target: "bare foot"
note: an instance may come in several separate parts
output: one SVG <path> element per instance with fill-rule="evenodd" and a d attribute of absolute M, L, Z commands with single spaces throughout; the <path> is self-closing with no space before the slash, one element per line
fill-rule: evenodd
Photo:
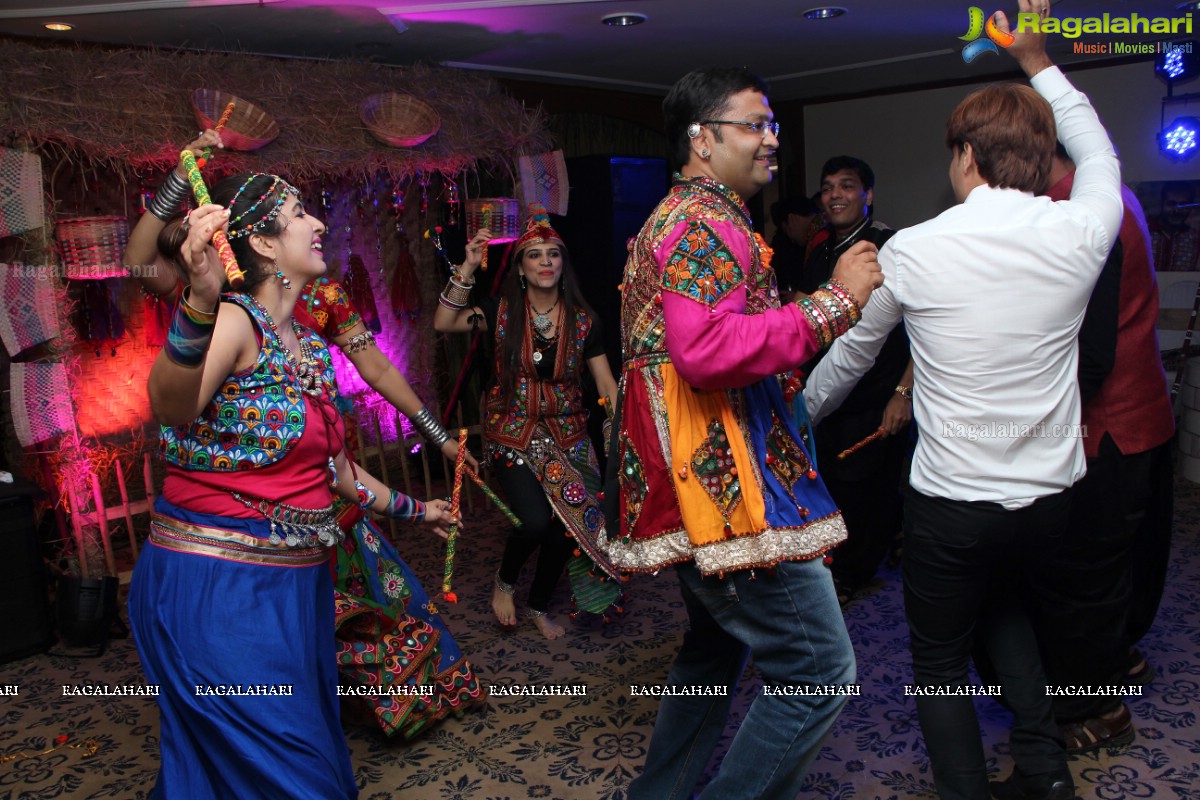
<path fill-rule="evenodd" d="M 556 623 L 548 615 L 543 614 L 539 615 L 531 615 L 535 624 L 544 637 L 550 640 L 557 639 L 565 634 L 565 629 Z"/>
<path fill-rule="evenodd" d="M 512 594 L 507 593 L 496 587 L 493 592 L 492 605 L 493 612 L 499 625 L 506 627 L 516 626 L 517 621 L 514 600 Z"/>

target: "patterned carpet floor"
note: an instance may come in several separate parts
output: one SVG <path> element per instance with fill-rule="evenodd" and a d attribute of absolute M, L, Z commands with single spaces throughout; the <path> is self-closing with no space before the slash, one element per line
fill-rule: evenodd
<path fill-rule="evenodd" d="M 624 617 L 605 626 L 598 620 L 566 620 L 565 578 L 556 601 L 569 634 L 558 641 L 545 641 L 528 621 L 514 634 L 501 633 L 490 620 L 490 587 L 505 530 L 495 512 L 476 513 L 459 551 L 456 581 L 460 602 L 443 610 L 461 645 L 487 684 L 586 685 L 586 696 L 492 697 L 483 709 L 443 722 L 412 744 L 385 742 L 367 730 L 346 726 L 362 800 L 526 800 L 621 800 L 645 757 L 657 705 L 655 698 L 631 695 L 630 685 L 662 683 L 682 633 L 686 618 L 671 571 L 631 581 Z M 158 718 L 152 697 L 102 698 L 63 696 L 63 684 L 138 684 L 142 679 L 132 639 L 115 639 L 101 657 L 77 658 L 46 654 L 0 665 L 0 686 L 19 687 L 0 704 L 0 798 L 146 798 L 157 770 Z M 1200 486 L 1181 482 L 1177 491 L 1177 524 L 1170 578 L 1157 623 L 1141 647 L 1159 674 L 1131 704 L 1139 735 L 1130 747 L 1074 759 L 1072 765 L 1081 797 L 1115 800 L 1200 799 Z M 910 675 L 898 569 L 889 569 L 844 611 L 857 655 L 861 696 L 851 699 L 814 764 L 802 796 L 833 800 L 935 798 L 912 697 L 902 694 Z M 1001 778 L 1012 768 L 1006 749 L 1007 714 L 991 700 L 977 701 L 991 770 Z M 436 539 L 426 532 L 400 531 L 399 550 L 429 586 L 441 574 L 441 553 Z M 7 755 L 45 750 L 64 734 L 71 745 L 91 738 L 99 746 L 92 757 L 68 746 L 45 756 L 7 760 Z M 759 687 L 751 667 L 744 679 L 726 734 L 727 740 Z"/>

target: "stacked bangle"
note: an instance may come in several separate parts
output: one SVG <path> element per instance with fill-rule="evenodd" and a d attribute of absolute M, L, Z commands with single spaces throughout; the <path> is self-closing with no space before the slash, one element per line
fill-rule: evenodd
<path fill-rule="evenodd" d="M 419 412 L 410 418 L 419 433 L 432 445 L 440 449 L 450 438 L 449 434 L 427 408 L 423 407 Z"/>
<path fill-rule="evenodd" d="M 822 348 L 830 346 L 835 339 L 849 331 L 861 318 L 861 308 L 854 296 L 838 281 L 829 281 L 807 297 L 800 300 L 798 304 L 815 332 Z"/>
<path fill-rule="evenodd" d="M 179 176 L 177 170 L 172 169 L 158 190 L 147 204 L 146 209 L 156 217 L 165 222 L 178 212 L 186 198 L 190 197 L 191 189 L 186 179 Z"/>
<path fill-rule="evenodd" d="M 862 315 L 862 307 L 852 293 L 846 286 L 836 279 L 831 279 L 824 284 L 824 287 L 839 297 L 846 305 L 852 309 L 851 314 L 853 318 L 851 325 L 852 326 L 860 320 Z"/>
<path fill-rule="evenodd" d="M 170 360 L 184 367 L 194 368 L 203 363 L 214 331 L 217 315 L 216 311 L 205 312 L 195 308 L 188 301 L 188 290 L 181 297 L 171 321 L 165 345 L 165 352 Z"/>
<path fill-rule="evenodd" d="M 474 278 L 464 279 L 456 268 L 452 274 L 446 286 L 439 297 L 439 304 L 452 309 L 458 310 L 466 307 L 469 301 L 470 291 L 475 282 Z"/>

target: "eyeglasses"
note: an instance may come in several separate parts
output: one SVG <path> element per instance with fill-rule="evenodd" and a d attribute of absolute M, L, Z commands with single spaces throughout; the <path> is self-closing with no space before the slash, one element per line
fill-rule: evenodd
<path fill-rule="evenodd" d="M 713 119 L 701 120 L 701 124 L 727 124 L 745 127 L 753 133 L 761 135 L 765 138 L 767 132 L 770 132 L 772 136 L 778 137 L 780 130 L 780 123 L 776 121 L 762 121 L 754 122 L 736 121 Z"/>

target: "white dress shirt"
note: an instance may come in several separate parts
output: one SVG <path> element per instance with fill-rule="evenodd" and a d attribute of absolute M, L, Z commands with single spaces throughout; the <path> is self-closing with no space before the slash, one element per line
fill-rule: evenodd
<path fill-rule="evenodd" d="M 1087 470 L 1078 428 L 1081 410 L 1077 381 L 1077 336 L 1089 296 L 1118 232 L 1123 211 L 1119 164 L 1111 144 L 1085 95 L 1075 90 L 1056 67 L 1039 72 L 1030 83 L 1052 105 L 1060 139 L 1078 166 L 1070 200 L 1057 202 L 1025 192 L 982 185 L 972 190 L 963 203 L 924 223 L 898 232 L 878 254 L 885 281 L 872 295 L 857 326 L 836 342 L 809 379 L 804 398 L 815 424 L 837 407 L 873 361 L 889 331 L 903 318 L 910 338 L 914 365 L 914 415 L 920 430 L 910 481 L 913 488 L 927 495 L 963 501 L 991 501 L 1013 510 L 1073 485 Z"/>

